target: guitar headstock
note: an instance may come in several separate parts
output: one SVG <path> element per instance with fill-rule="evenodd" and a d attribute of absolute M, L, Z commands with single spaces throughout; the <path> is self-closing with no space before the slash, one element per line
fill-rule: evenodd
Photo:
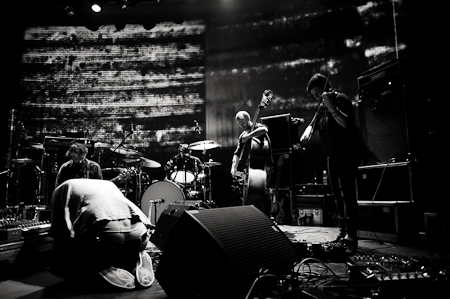
<path fill-rule="evenodd" d="M 274 95 L 272 91 L 268 89 L 264 90 L 262 98 L 260 104 L 259 103 L 259 108 L 263 109 L 267 107 L 273 99 Z"/>

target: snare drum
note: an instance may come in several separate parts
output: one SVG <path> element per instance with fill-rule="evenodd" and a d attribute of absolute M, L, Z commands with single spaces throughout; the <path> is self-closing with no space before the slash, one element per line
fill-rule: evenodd
<path fill-rule="evenodd" d="M 185 201 L 185 196 L 181 188 L 176 184 L 172 182 L 168 181 L 157 181 L 149 186 L 144 193 L 142 197 L 140 206 L 142 211 L 147 215 L 150 221 L 155 226 L 161 214 L 164 210 L 170 203 L 175 204 L 183 204 Z M 158 201 L 162 201 L 159 204 Z"/>

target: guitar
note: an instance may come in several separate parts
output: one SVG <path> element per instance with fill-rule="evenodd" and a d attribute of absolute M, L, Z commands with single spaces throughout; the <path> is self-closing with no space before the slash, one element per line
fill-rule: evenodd
<path fill-rule="evenodd" d="M 284 200 L 283 196 L 280 201 L 279 194 L 279 187 L 281 175 L 281 170 L 282 166 L 284 163 L 285 155 L 287 156 L 287 154 L 281 154 L 278 160 L 277 165 L 278 166 L 277 170 L 277 174 L 275 186 L 275 192 L 272 198 L 271 214 L 274 219 L 277 223 L 281 223 L 283 221 L 284 217 L 284 213 L 283 208 Z"/>

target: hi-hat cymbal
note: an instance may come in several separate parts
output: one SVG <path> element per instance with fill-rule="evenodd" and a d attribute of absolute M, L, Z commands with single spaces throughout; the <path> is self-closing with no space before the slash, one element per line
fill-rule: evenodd
<path fill-rule="evenodd" d="M 42 162 L 39 160 L 35 160 L 27 158 L 21 158 L 17 159 L 11 159 L 11 162 L 22 164 L 29 163 L 38 163 Z"/>
<path fill-rule="evenodd" d="M 218 166 L 222 164 L 219 162 L 215 162 L 209 161 L 211 162 L 205 162 L 204 165 L 207 166 L 211 167 L 214 166 Z"/>
<path fill-rule="evenodd" d="M 220 147 L 220 143 L 216 142 L 212 140 L 203 140 L 205 141 L 200 141 L 190 144 L 189 147 L 190 150 L 206 150 L 213 149 L 219 147 Z"/>

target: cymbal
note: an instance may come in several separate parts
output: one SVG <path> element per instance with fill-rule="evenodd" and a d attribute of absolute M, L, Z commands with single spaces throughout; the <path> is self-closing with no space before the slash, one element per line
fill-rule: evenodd
<path fill-rule="evenodd" d="M 27 158 L 21 158 L 17 159 L 11 159 L 11 162 L 22 164 L 29 163 L 38 163 L 42 162 L 39 160 L 35 160 Z"/>
<path fill-rule="evenodd" d="M 155 161 L 142 157 L 140 159 L 140 163 L 141 167 L 156 168 L 162 167 L 161 166 L 161 164 Z"/>
<path fill-rule="evenodd" d="M 95 144 L 94 142 L 94 148 L 107 148 L 111 146 L 109 143 L 100 142 L 96 142 Z"/>
<path fill-rule="evenodd" d="M 126 168 L 120 167 L 114 167 L 110 168 L 104 168 L 100 170 L 105 173 L 111 172 L 115 173 L 118 172 L 122 172 L 126 170 Z"/>
<path fill-rule="evenodd" d="M 31 147 L 34 149 L 44 150 L 42 149 L 44 148 L 42 143 L 31 143 L 30 146 Z"/>
<path fill-rule="evenodd" d="M 122 159 L 123 162 L 128 163 L 133 163 L 138 162 L 141 160 L 137 159 Z"/>
<path fill-rule="evenodd" d="M 189 149 L 194 150 L 207 150 L 216 148 L 221 146 L 220 143 L 216 142 L 212 140 L 203 140 L 205 141 L 200 141 L 193 143 L 189 145 Z"/>
<path fill-rule="evenodd" d="M 210 161 L 212 162 L 205 162 L 204 165 L 207 166 L 211 167 L 214 166 L 218 166 L 222 164 L 219 162 L 214 162 Z"/>
<path fill-rule="evenodd" d="M 140 167 L 157 168 L 161 167 L 161 164 L 155 161 L 149 159 L 147 158 L 141 157 L 138 159 L 122 159 L 123 162 L 131 164 L 132 163 L 140 164 L 139 165 Z"/>
<path fill-rule="evenodd" d="M 141 153 L 135 150 L 123 148 L 119 148 L 113 149 L 115 148 L 110 148 L 112 151 L 117 153 L 122 154 L 126 156 L 131 158 L 132 157 L 141 157 L 142 155 Z"/>

